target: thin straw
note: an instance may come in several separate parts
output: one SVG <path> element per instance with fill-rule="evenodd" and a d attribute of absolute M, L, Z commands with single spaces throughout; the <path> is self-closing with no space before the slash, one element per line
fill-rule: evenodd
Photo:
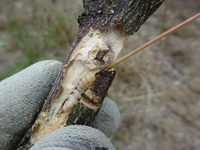
<path fill-rule="evenodd" d="M 109 65 L 109 66 L 106 67 L 105 70 L 109 70 L 120 63 L 121 62 L 125 60 L 138 52 L 142 50 L 150 45 L 151 45 L 159 40 L 164 37 L 168 35 L 182 27 L 194 20 L 200 17 L 200 13 L 197 14 L 193 16 L 181 23 L 175 26 L 161 34 L 155 38 L 146 43 L 139 47 L 133 50 L 129 53 L 125 55 Z"/>

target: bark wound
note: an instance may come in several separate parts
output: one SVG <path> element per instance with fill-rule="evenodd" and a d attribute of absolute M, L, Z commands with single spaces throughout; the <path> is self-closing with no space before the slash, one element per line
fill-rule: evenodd
<path fill-rule="evenodd" d="M 108 50 L 99 50 L 95 58 L 97 60 L 103 65 L 105 64 L 104 60 L 103 59 L 105 55 L 109 52 L 109 48 Z"/>
<path fill-rule="evenodd" d="M 114 71 L 101 71 L 96 74 L 97 78 L 93 83 L 90 89 L 88 89 L 80 101 L 73 109 L 70 113 L 67 121 L 67 125 L 73 124 L 77 124 L 88 125 L 94 120 L 102 104 L 103 100 L 104 99 L 109 88 L 112 83 L 113 80 L 116 72 Z"/>
<path fill-rule="evenodd" d="M 140 27 L 157 8 L 162 4 L 163 0 L 83 0 L 83 4 L 85 11 L 78 17 L 79 29 L 77 35 L 70 51 L 63 63 L 63 67 L 47 99 L 34 124 L 29 127 L 29 131 L 25 132 L 21 141 L 16 148 L 25 150 L 29 148 L 45 135 L 63 126 L 71 124 L 90 124 L 90 122 L 94 120 L 100 108 L 107 91 L 114 77 L 114 71 L 101 71 L 107 66 L 115 60 L 122 49 L 123 44 L 127 37 L 137 31 Z"/>

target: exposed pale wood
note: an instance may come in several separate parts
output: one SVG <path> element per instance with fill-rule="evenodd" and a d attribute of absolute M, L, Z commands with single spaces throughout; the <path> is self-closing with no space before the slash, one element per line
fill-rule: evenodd
<path fill-rule="evenodd" d="M 90 81 L 92 82 L 87 82 L 87 85 L 84 85 L 84 87 L 90 87 L 95 79 L 95 74 L 101 70 L 116 59 L 118 54 L 121 50 L 126 37 L 125 33 L 117 28 L 113 28 L 108 32 L 102 32 L 98 30 L 91 30 L 80 42 L 74 50 L 68 62 L 69 63 L 64 64 L 64 68 L 63 72 L 64 76 L 60 83 L 62 90 L 60 90 L 58 95 L 51 101 L 49 108 L 42 111 L 39 116 L 33 128 L 33 131 L 31 135 L 31 142 L 33 144 L 46 134 L 60 127 L 65 125 L 67 121 L 69 113 L 73 107 L 73 105 L 71 105 L 66 109 L 58 113 L 60 109 L 62 109 L 63 104 L 67 101 L 72 101 L 68 98 L 70 93 L 72 93 L 78 85 L 81 80 L 85 80 L 86 76 L 90 73 Z M 95 58 L 99 50 L 110 50 L 104 57 L 104 64 L 102 64 L 97 60 Z M 76 103 L 73 104 L 76 105 Z"/>

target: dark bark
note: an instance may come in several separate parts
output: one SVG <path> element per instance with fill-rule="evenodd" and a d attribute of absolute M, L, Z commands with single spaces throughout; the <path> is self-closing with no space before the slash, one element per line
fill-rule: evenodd
<path fill-rule="evenodd" d="M 122 25 L 124 29 L 127 33 L 129 35 L 131 35 L 139 29 L 144 22 L 148 19 L 150 15 L 154 13 L 159 7 L 162 4 L 163 0 L 84 0 L 84 4 L 85 12 L 84 12 L 79 16 L 78 21 L 81 33 L 82 32 L 87 32 L 91 27 L 97 29 L 104 31 L 110 30 L 109 29 L 113 26 L 118 25 Z"/>
<path fill-rule="evenodd" d="M 97 78 L 93 83 L 90 89 L 89 89 L 95 96 L 95 100 L 91 98 L 84 94 L 82 97 L 84 102 L 85 100 L 88 105 L 87 106 L 83 103 L 80 101 L 73 109 L 70 113 L 67 121 L 67 125 L 75 124 L 88 125 L 94 120 L 101 106 L 109 88 L 110 87 L 115 76 L 116 71 L 102 71 L 96 74 Z M 87 91 L 86 92 L 87 94 Z M 98 109 L 95 109 L 96 108 Z"/>

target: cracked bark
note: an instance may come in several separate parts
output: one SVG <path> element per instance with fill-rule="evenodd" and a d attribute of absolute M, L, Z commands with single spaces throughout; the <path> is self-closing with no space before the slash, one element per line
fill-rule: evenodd
<path fill-rule="evenodd" d="M 163 0 L 83 0 L 83 4 L 85 11 L 78 17 L 79 29 L 72 47 L 63 64 L 63 68 L 58 77 L 49 95 L 34 124 L 23 137 L 20 143 L 17 147 L 17 149 L 27 149 L 29 148 L 40 139 L 47 134 L 63 126 L 71 124 L 88 124 L 94 120 L 100 108 L 106 93 L 114 77 L 113 71 L 108 71 L 104 75 L 102 70 L 116 59 L 123 46 L 123 44 L 127 37 L 137 31 L 141 26 L 159 7 L 162 4 Z M 78 99 L 75 102 L 73 98 Z"/>

